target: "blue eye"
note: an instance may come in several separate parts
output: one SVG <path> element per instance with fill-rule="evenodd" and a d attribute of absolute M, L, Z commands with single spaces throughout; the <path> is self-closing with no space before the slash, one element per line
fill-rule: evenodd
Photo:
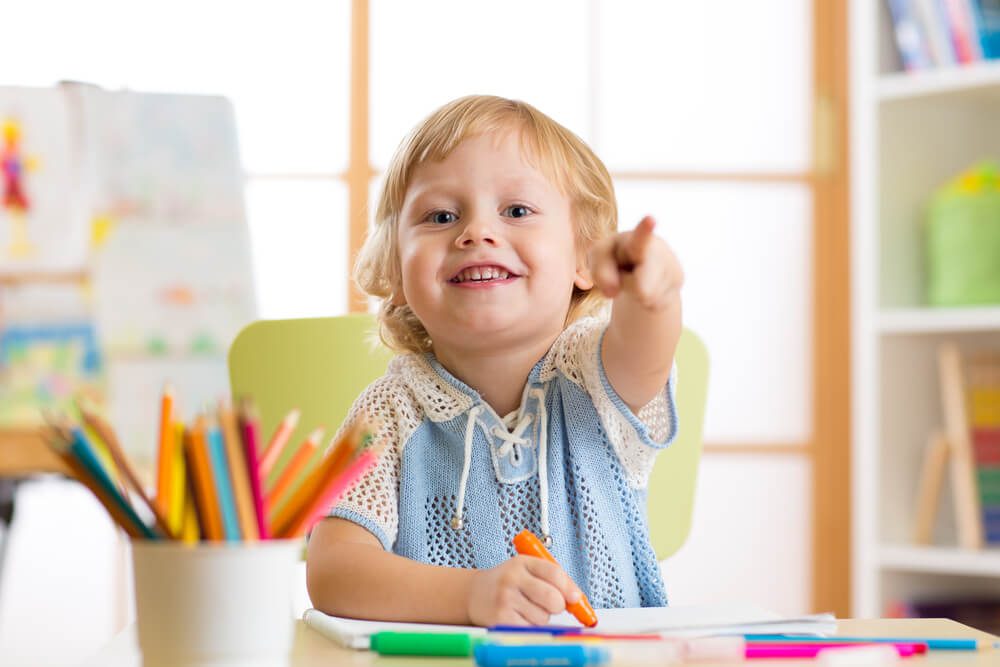
<path fill-rule="evenodd" d="M 457 216 L 453 212 L 442 210 L 430 212 L 425 219 L 430 222 L 437 224 L 448 224 L 457 220 Z"/>
<path fill-rule="evenodd" d="M 504 211 L 504 215 L 513 218 L 522 218 L 530 215 L 531 211 L 528 207 L 521 205 L 513 205 L 508 207 Z"/>

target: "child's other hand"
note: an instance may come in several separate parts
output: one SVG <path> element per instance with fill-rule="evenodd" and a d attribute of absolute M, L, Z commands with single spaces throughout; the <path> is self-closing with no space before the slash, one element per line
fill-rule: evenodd
<path fill-rule="evenodd" d="M 662 309 L 676 299 L 683 282 L 683 272 L 677 259 L 667 243 L 652 233 L 656 221 L 650 216 L 645 216 L 634 230 L 620 233 L 599 242 L 592 248 L 589 258 L 589 265 L 595 285 L 606 297 L 613 298 L 624 292 L 631 295 L 644 307 L 650 309 Z"/>
<path fill-rule="evenodd" d="M 505 625 L 546 625 L 551 615 L 564 611 L 568 603 L 579 600 L 581 593 L 575 584 L 560 566 L 537 557 L 518 555 L 491 569 L 477 570 L 472 580 L 467 605 L 469 618 L 473 624 L 482 626 Z"/>

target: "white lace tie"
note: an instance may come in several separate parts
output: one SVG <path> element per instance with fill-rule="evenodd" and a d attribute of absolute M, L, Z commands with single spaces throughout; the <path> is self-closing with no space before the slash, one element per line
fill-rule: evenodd
<path fill-rule="evenodd" d="M 483 410 L 482 405 L 476 405 L 469 410 L 464 441 L 464 448 L 463 463 L 457 500 L 454 514 L 451 520 L 451 527 L 456 530 L 461 530 L 465 524 L 462 518 L 464 511 L 464 499 L 470 470 L 472 445 L 477 417 Z"/>
<path fill-rule="evenodd" d="M 544 389 L 534 388 L 529 391 L 529 395 L 538 401 L 539 419 L 538 468 L 540 504 L 540 521 L 543 543 L 547 546 L 551 546 L 551 536 L 549 531 L 548 508 L 547 451 L 547 418 Z M 490 432 L 503 442 L 496 452 L 500 458 L 509 458 L 512 464 L 516 465 L 520 462 L 522 447 L 532 447 L 532 443 L 523 434 L 532 421 L 532 414 L 523 415 L 514 423 L 518 415 L 512 414 L 503 419 L 505 428 L 495 427 Z M 471 462 L 471 452 L 477 418 L 484 408 L 478 404 L 469 410 L 464 443 L 464 458 L 455 513 L 451 520 L 451 527 L 457 531 L 463 528 L 464 501 Z M 513 430 L 506 430 L 513 426 Z"/>

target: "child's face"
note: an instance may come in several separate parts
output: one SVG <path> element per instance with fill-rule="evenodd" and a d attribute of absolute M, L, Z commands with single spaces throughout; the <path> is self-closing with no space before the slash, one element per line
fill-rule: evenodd
<path fill-rule="evenodd" d="M 577 250 L 570 201 L 560 189 L 523 158 L 518 132 L 474 136 L 463 141 L 444 161 L 422 163 L 412 175 L 401 210 L 398 237 L 403 292 L 394 301 L 408 304 L 426 328 L 436 346 L 499 348 L 542 337 L 553 338 L 563 329 L 574 285 L 586 290 L 592 286 L 583 255 Z"/>

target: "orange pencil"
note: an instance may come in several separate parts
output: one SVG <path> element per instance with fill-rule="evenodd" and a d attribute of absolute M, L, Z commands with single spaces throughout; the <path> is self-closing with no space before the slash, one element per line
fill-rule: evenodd
<path fill-rule="evenodd" d="M 555 559 L 542 543 L 537 536 L 528 530 L 524 530 L 514 537 L 513 542 L 516 550 L 519 554 L 538 557 L 558 565 Z M 581 623 L 587 627 L 593 627 L 597 625 L 597 616 L 585 595 L 581 594 L 580 598 L 576 603 L 567 604 L 566 609 Z"/>
<path fill-rule="evenodd" d="M 268 516 L 271 534 L 276 535 L 285 532 L 303 509 L 307 506 L 320 491 L 325 481 L 339 474 L 346 468 L 357 451 L 361 440 L 361 425 L 355 425 L 332 444 L 321 461 L 308 476 L 297 484 L 286 501 L 273 514 Z"/>
<path fill-rule="evenodd" d="M 244 448 L 240 437 L 236 418 L 232 407 L 225 401 L 220 401 L 218 415 L 224 441 L 236 505 L 239 527 L 244 541 L 256 541 L 259 537 L 259 532 Z"/>
<path fill-rule="evenodd" d="M 175 458 L 174 403 L 173 387 L 169 383 L 164 386 L 162 395 L 158 436 L 158 452 L 156 496 L 155 501 L 162 515 L 166 516 L 170 515 L 170 500 L 172 489 L 171 481 Z"/>
<path fill-rule="evenodd" d="M 293 409 L 286 416 L 279 425 L 260 458 L 260 475 L 262 479 L 266 480 L 282 452 L 284 447 L 298 424 L 301 412 L 297 409 Z"/>
<path fill-rule="evenodd" d="M 272 488 L 267 491 L 267 507 L 276 507 L 292 484 L 299 479 L 300 474 L 311 460 L 318 448 L 323 436 L 324 429 L 320 427 L 314 430 L 296 451 L 293 456 L 281 471 Z"/>
<path fill-rule="evenodd" d="M 205 431 L 206 427 L 204 416 L 199 416 L 195 421 L 193 428 L 185 434 L 186 459 L 188 464 L 188 473 L 192 480 L 196 507 L 203 537 L 211 541 L 222 541 L 224 537 L 220 509 L 213 482 Z"/>
<path fill-rule="evenodd" d="M 325 480 L 320 490 L 311 501 L 295 518 L 284 532 L 278 536 L 285 538 L 291 538 L 303 536 L 312 528 L 316 521 L 323 517 L 332 505 L 353 487 L 371 468 L 375 466 L 382 451 L 382 445 L 363 452 L 341 472 Z"/>

